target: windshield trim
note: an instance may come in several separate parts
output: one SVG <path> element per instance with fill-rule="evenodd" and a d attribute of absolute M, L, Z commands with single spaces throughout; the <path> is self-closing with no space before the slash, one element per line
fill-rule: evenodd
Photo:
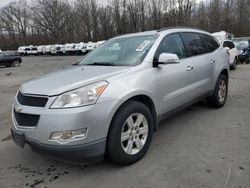
<path fill-rule="evenodd" d="M 114 64 L 112 65 L 105 65 L 108 66 L 128 66 L 133 67 L 131 66 L 136 66 L 142 63 L 146 57 L 148 53 L 152 47 L 156 40 L 159 36 L 160 35 L 154 34 L 147 34 L 143 35 L 132 35 L 121 37 L 117 37 L 110 39 L 103 44 L 104 45 L 108 45 L 113 42 L 114 43 L 118 40 L 122 40 L 130 38 L 143 37 L 145 37 L 145 41 L 147 36 L 148 37 L 152 37 L 148 45 L 141 51 L 136 51 L 138 52 L 142 52 L 142 53 L 139 57 L 138 55 L 138 60 L 136 60 L 136 63 L 130 64 L 117 64 L 113 62 L 109 62 Z M 85 66 L 85 65 L 89 66 L 93 64 L 94 63 L 90 63 L 88 64 L 84 62 L 84 61 L 91 56 L 93 56 L 93 53 L 95 53 L 97 49 L 94 50 L 90 52 L 86 55 L 81 58 L 76 64 Z M 95 66 L 106 66 L 104 65 L 92 65 Z M 102 46 L 101 46 L 97 48 L 104 47 Z"/>

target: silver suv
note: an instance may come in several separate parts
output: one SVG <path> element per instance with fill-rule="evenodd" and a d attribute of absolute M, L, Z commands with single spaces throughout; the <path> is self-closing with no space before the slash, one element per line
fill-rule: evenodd
<path fill-rule="evenodd" d="M 148 150 L 153 134 L 158 128 L 159 122 L 171 114 L 205 98 L 209 104 L 215 107 L 222 107 L 226 102 L 228 87 L 228 73 L 229 67 L 227 53 L 209 33 L 200 30 L 188 28 L 169 28 L 161 30 L 129 34 L 113 38 L 80 60 L 77 64 L 67 69 L 58 70 L 27 82 L 22 85 L 17 93 L 13 107 L 12 117 L 13 121 L 12 134 L 14 141 L 23 148 L 26 143 L 36 150 L 59 159 L 68 160 L 76 162 L 92 163 L 102 160 L 105 154 L 114 162 L 118 164 L 128 165 L 136 162 L 142 158 Z"/>

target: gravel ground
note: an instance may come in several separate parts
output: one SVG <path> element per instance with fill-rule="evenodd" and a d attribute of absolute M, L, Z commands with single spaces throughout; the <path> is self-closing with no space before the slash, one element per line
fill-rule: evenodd
<path fill-rule="evenodd" d="M 230 73 L 230 83 L 228 100 L 224 108 L 218 109 L 213 109 L 209 107 L 203 102 L 196 104 L 168 119 L 161 123 L 158 132 L 156 132 L 150 148 L 146 156 L 140 161 L 133 165 L 125 167 L 116 166 L 107 161 L 91 166 L 77 166 L 63 163 L 52 160 L 31 151 L 29 147 L 22 149 L 15 145 L 9 136 L 9 129 L 11 125 L 10 112 L 13 98 L 20 84 L 25 81 L 43 74 L 51 70 L 71 64 L 77 61 L 81 57 L 24 57 L 22 66 L 17 68 L 0 68 L 0 184 L 0 188 L 19 187 L 126 187 L 159 187 L 182 188 L 189 187 L 221 188 L 225 187 L 236 188 L 250 188 L 250 65 L 242 65 L 238 66 L 237 70 Z"/>

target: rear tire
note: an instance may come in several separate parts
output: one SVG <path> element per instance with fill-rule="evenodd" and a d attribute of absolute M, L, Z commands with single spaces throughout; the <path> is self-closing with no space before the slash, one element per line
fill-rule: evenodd
<path fill-rule="evenodd" d="M 209 105 L 213 107 L 218 108 L 223 107 L 226 102 L 228 91 L 228 80 L 226 76 L 222 74 L 223 75 L 220 75 L 217 81 L 215 89 L 213 95 L 207 98 L 207 101 Z"/>
<path fill-rule="evenodd" d="M 150 111 L 147 106 L 140 102 L 134 101 L 129 101 L 124 104 L 117 112 L 114 117 L 112 121 L 108 137 L 107 148 L 107 154 L 111 161 L 117 164 L 124 165 L 129 165 L 135 163 L 141 159 L 146 153 L 148 149 L 152 139 L 153 133 L 153 126 L 154 124 L 153 117 Z"/>
<path fill-rule="evenodd" d="M 237 66 L 237 62 L 236 57 L 233 63 L 234 64 L 230 66 L 231 71 L 232 70 L 236 70 Z"/>

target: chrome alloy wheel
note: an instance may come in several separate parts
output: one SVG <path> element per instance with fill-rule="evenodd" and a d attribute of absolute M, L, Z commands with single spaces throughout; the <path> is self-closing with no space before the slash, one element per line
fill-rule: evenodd
<path fill-rule="evenodd" d="M 227 85 L 225 81 L 226 80 L 221 80 L 219 86 L 218 97 L 219 95 L 219 102 L 222 103 L 225 101 L 227 93 Z"/>
<path fill-rule="evenodd" d="M 121 144 L 124 151 L 126 153 L 130 155 L 133 155 L 138 153 L 144 146 L 147 140 L 148 134 L 148 122 L 144 115 L 140 113 L 134 113 L 128 117 L 123 126 L 121 136 Z"/>

